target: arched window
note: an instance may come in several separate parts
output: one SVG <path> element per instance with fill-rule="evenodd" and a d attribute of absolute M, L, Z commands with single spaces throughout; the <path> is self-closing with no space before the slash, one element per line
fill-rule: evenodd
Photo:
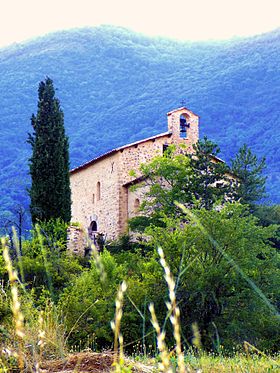
<path fill-rule="evenodd" d="M 96 221 L 92 221 L 90 225 L 90 228 L 89 229 L 90 233 L 95 232 L 97 232 L 97 222 Z"/>
<path fill-rule="evenodd" d="M 134 202 L 134 211 L 136 214 L 139 210 L 140 206 L 140 201 L 137 197 Z"/>
<path fill-rule="evenodd" d="M 99 181 L 98 180 L 96 188 L 97 190 L 96 189 L 97 200 L 99 201 L 101 198 L 101 186 Z"/>
<path fill-rule="evenodd" d="M 187 118 L 187 116 L 183 114 L 180 117 L 180 138 L 185 138 L 186 140 L 187 136 L 187 128 L 189 128 L 189 124 Z"/>

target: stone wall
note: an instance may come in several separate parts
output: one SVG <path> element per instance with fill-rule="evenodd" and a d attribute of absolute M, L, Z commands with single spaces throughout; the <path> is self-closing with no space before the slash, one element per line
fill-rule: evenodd
<path fill-rule="evenodd" d="M 78 226 L 70 225 L 67 230 L 67 248 L 73 253 L 78 255 L 83 256 L 85 255 L 85 251 L 88 242 L 87 235 L 83 228 Z"/>
<path fill-rule="evenodd" d="M 111 239 L 115 239 L 119 234 L 118 224 L 119 220 L 119 176 L 118 172 L 119 162 L 119 154 L 116 153 L 106 158 L 98 161 L 90 166 L 72 174 L 70 178 L 72 197 L 72 221 L 80 223 L 85 229 L 89 228 L 92 221 L 96 221 L 97 225 L 97 231 L 106 234 Z M 100 198 L 98 198 L 97 184 L 100 183 Z"/>
<path fill-rule="evenodd" d="M 165 135 L 160 137 L 127 147 L 120 151 L 120 162 L 121 162 L 119 170 L 120 179 L 123 185 L 124 184 L 128 183 L 141 176 L 139 169 L 140 164 L 146 163 L 156 156 L 163 154 L 163 145 L 170 145 L 172 142 L 172 135 Z M 129 171 L 135 171 L 136 175 L 131 176 Z"/>
<path fill-rule="evenodd" d="M 143 181 L 135 188 L 128 188 L 128 199 L 127 203 L 128 207 L 128 219 L 130 219 L 134 217 L 139 215 L 139 207 L 143 201 L 147 192 L 148 192 L 149 188 L 149 186 Z"/>
<path fill-rule="evenodd" d="M 79 222 L 87 231 L 93 221 L 97 223 L 97 231 L 104 234 L 106 239 L 113 240 L 119 237 L 119 235 L 127 232 L 127 222 L 129 218 L 136 214 L 135 201 L 137 199 L 136 192 L 140 195 L 139 202 L 142 203 L 144 191 L 132 192 L 128 187 L 129 183 L 138 179 L 141 175 L 139 168 L 140 164 L 148 162 L 157 155 L 162 155 L 164 145 L 177 144 L 185 144 L 188 152 L 192 152 L 192 146 L 198 139 L 198 117 L 190 111 L 183 108 L 172 112 L 168 113 L 168 129 L 170 133 L 163 134 L 137 143 L 125 146 L 111 153 L 72 173 L 70 178 L 72 195 L 72 221 Z M 189 125 L 187 129 L 187 138 L 184 139 L 180 137 L 180 117 L 183 113 Z M 98 195 L 98 182 L 100 187 L 100 199 Z M 134 171 L 134 175 L 130 175 L 130 171 Z"/>

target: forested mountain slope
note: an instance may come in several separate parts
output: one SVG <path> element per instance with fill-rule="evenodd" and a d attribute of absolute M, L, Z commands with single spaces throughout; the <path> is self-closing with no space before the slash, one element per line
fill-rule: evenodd
<path fill-rule="evenodd" d="M 258 156 L 267 156 L 268 196 L 270 201 L 279 203 L 280 157 L 278 149 L 280 144 L 279 124 L 280 120 L 280 30 L 252 38 L 231 40 L 227 42 L 182 42 L 142 36 L 121 28 L 105 26 L 96 28 L 60 32 L 23 44 L 16 45 L 0 50 L 0 137 L 1 141 L 0 152 L 0 214 L 7 217 L 17 204 L 28 205 L 26 189 L 29 183 L 28 170 L 28 159 L 30 155 L 30 146 L 26 143 L 27 133 L 31 131 L 30 118 L 32 113 L 36 112 L 38 83 L 47 76 L 52 78 L 65 115 L 65 126 L 70 139 L 70 155 L 72 167 L 114 147 L 159 133 L 166 130 L 166 112 L 182 105 L 180 100 L 185 99 L 186 106 L 201 117 L 200 133 L 220 144 L 223 158 L 227 160 L 246 142 Z"/>

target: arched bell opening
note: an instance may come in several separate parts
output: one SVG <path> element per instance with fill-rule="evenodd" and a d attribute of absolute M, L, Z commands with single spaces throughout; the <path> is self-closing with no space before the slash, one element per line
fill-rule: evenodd
<path fill-rule="evenodd" d="M 180 117 L 180 138 L 186 139 L 187 137 L 188 139 L 188 128 L 190 127 L 189 120 L 189 116 L 186 114 L 181 114 Z"/>

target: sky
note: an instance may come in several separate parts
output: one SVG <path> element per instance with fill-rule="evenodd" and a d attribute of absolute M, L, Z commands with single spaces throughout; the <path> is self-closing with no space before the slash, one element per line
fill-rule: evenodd
<path fill-rule="evenodd" d="M 103 24 L 109 24 L 124 27 L 151 36 L 160 36 L 184 40 L 228 39 L 233 37 L 260 34 L 280 27 L 280 0 L 43 0 L 0 0 L 0 48 L 16 42 L 20 42 L 55 31 L 80 27 L 97 26 Z"/>

